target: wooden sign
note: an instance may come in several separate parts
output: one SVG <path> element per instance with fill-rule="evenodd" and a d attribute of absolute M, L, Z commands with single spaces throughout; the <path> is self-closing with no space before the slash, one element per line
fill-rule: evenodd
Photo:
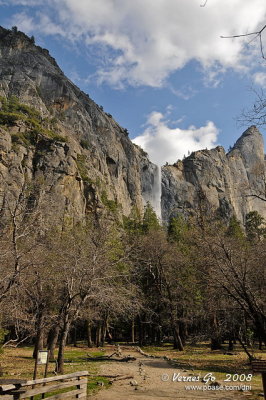
<path fill-rule="evenodd" d="M 46 365 L 48 362 L 48 351 L 44 351 L 40 350 L 42 351 L 38 351 L 37 362 L 38 365 Z"/>

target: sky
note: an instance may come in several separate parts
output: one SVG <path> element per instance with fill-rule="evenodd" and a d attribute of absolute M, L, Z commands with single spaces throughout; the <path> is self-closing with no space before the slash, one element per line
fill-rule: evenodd
<path fill-rule="evenodd" d="M 14 26 L 29 35 L 34 35 L 36 44 L 48 49 L 66 75 L 79 87 L 116 119 L 119 124 L 128 130 L 131 139 L 149 153 L 151 160 L 157 164 L 173 163 L 196 150 L 223 145 L 227 151 L 249 125 L 240 123 L 242 112 L 251 108 L 256 100 L 256 94 L 266 87 L 266 62 L 261 56 L 259 40 L 254 35 L 237 38 L 221 38 L 221 36 L 241 35 L 259 31 L 266 23 L 266 0 L 84 0 L 0 0 L 0 24 L 6 28 Z M 263 30 L 262 39 L 266 49 L 266 35 Z M 259 129 L 266 136 L 264 128 Z"/>

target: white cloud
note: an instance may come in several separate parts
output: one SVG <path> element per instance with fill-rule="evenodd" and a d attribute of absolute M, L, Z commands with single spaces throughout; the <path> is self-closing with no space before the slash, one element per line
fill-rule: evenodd
<path fill-rule="evenodd" d="M 41 31 L 43 33 L 47 35 L 59 35 L 63 36 L 64 32 L 63 28 L 54 23 L 48 16 L 40 12 L 37 13 L 38 21 L 32 16 L 27 15 L 25 11 L 14 14 L 10 21 L 11 25 L 19 27 L 18 29 L 28 34 L 31 34 L 37 31 Z"/>
<path fill-rule="evenodd" d="M 197 90 L 192 87 L 189 85 L 185 86 L 181 86 L 181 88 L 177 89 L 170 87 L 171 92 L 176 95 L 176 96 L 181 98 L 184 100 L 188 100 L 195 96 L 197 94 Z"/>
<path fill-rule="evenodd" d="M 263 88 L 266 88 L 266 73 L 264 72 L 258 72 L 254 74 L 253 77 L 255 83 Z"/>
<path fill-rule="evenodd" d="M 118 0 L 47 0 L 43 13 L 47 13 L 51 15 L 48 26 L 37 14 L 35 28 L 47 34 L 59 34 L 71 40 L 82 40 L 84 46 L 98 45 L 103 46 L 109 55 L 107 64 L 97 70 L 97 76 L 99 83 L 106 82 L 119 87 L 126 83 L 133 85 L 147 85 L 155 87 L 161 87 L 172 73 L 184 67 L 189 61 L 196 60 L 202 65 L 203 69 L 214 87 L 219 83 L 219 76 L 228 68 L 232 68 L 242 70 L 248 61 L 249 51 L 243 48 L 241 39 L 221 39 L 219 35 L 229 35 L 246 33 L 255 31 L 265 23 L 266 11 L 266 3 L 261 0 L 214 0 L 208 1 L 205 7 L 200 7 L 202 0 L 136 0 L 132 1 Z M 40 4 L 39 0 L 10 0 L 14 3 L 27 5 Z M 253 52 L 252 46 L 249 53 Z"/>
<path fill-rule="evenodd" d="M 42 0 L 8 0 L 8 2 L 10 5 L 14 5 L 29 6 L 33 6 L 42 5 Z"/>
<path fill-rule="evenodd" d="M 12 26 L 18 26 L 19 29 L 27 34 L 31 34 L 35 29 L 36 25 L 34 21 L 33 17 L 28 16 L 25 12 L 21 12 L 21 13 L 14 14 L 10 22 Z"/>
<path fill-rule="evenodd" d="M 198 128 L 194 126 L 190 126 L 185 130 L 178 128 L 169 128 L 169 121 L 165 120 L 164 116 L 162 113 L 154 111 L 150 114 L 147 120 L 147 127 L 142 134 L 133 139 L 133 142 L 143 148 L 149 155 L 152 162 L 159 165 L 164 165 L 166 162 L 173 163 L 180 159 L 190 151 L 190 152 L 205 148 L 212 148 L 216 145 L 217 138 L 219 131 L 215 124 L 211 121 L 206 122 L 206 125 Z"/>

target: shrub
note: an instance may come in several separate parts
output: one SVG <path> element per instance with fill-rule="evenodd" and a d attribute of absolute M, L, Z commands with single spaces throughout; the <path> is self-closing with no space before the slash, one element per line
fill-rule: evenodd
<path fill-rule="evenodd" d="M 88 140 L 84 139 L 83 138 L 80 142 L 80 143 L 83 149 L 84 148 L 85 149 L 89 149 L 90 145 Z"/>
<path fill-rule="evenodd" d="M 115 200 L 111 200 L 107 198 L 107 195 L 105 191 L 103 191 L 101 196 L 101 200 L 104 205 L 108 208 L 108 210 L 114 213 L 116 212 L 118 208 L 118 204 Z"/>
<path fill-rule="evenodd" d="M 19 120 L 23 119 L 23 117 L 18 113 L 10 112 L 0 111 L 0 125 L 4 125 L 11 126 L 15 125 L 15 123 Z"/>
<path fill-rule="evenodd" d="M 38 137 L 41 136 L 48 138 L 55 141 L 67 142 L 67 138 L 66 138 L 59 134 L 48 129 L 49 126 L 55 124 L 55 119 L 43 119 L 39 112 L 35 109 L 27 105 L 20 103 L 18 99 L 14 96 L 7 99 L 0 97 L 1 106 L 0 117 L 0 125 L 10 126 L 14 126 L 18 121 L 24 121 L 28 129 L 27 131 L 22 133 L 12 134 L 12 143 L 21 143 L 27 145 L 34 144 L 38 141 Z"/>
<path fill-rule="evenodd" d="M 81 154 L 78 154 L 77 156 L 77 160 L 76 162 L 79 173 L 81 177 L 84 182 L 91 183 L 91 182 L 87 174 L 86 160 L 86 156 Z"/>

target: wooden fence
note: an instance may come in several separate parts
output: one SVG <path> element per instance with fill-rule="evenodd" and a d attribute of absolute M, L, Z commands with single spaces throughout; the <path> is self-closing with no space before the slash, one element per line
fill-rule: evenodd
<path fill-rule="evenodd" d="M 263 388 L 264 392 L 264 399 L 266 399 L 266 360 L 256 360 L 252 361 L 252 368 L 254 372 L 256 372 L 261 373 L 262 379 Z"/>
<path fill-rule="evenodd" d="M 82 371 L 64 375 L 51 377 L 40 379 L 26 381 L 13 379 L 7 380 L 0 380 L 0 398 L 1 400 L 34 399 L 35 396 L 40 395 L 39 398 L 52 400 L 69 399 L 86 399 L 87 395 L 87 381 L 88 371 Z M 53 393 L 63 389 L 70 389 L 69 391 L 57 394 Z"/>

